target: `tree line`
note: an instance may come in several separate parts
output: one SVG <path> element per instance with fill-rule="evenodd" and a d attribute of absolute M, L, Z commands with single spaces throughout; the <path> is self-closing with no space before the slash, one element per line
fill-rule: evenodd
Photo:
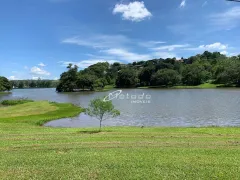
<path fill-rule="evenodd" d="M 14 80 L 10 81 L 13 88 L 21 89 L 26 88 L 56 88 L 58 84 L 58 81 L 56 80 L 43 80 L 39 79 L 37 80 Z"/>
<path fill-rule="evenodd" d="M 61 74 L 59 85 L 57 87 L 57 92 L 72 92 L 78 90 L 95 90 L 104 88 L 107 85 L 114 85 L 119 88 L 123 88 L 151 86 L 155 86 L 168 87 L 180 85 L 193 86 L 199 85 L 207 82 L 215 84 L 221 84 L 227 86 L 240 86 L 240 55 L 236 56 L 228 57 L 218 52 L 211 52 L 205 51 L 204 53 L 195 55 L 188 58 L 177 60 L 176 58 L 156 59 L 145 61 L 140 61 L 127 64 L 121 64 L 117 62 L 112 64 L 106 63 L 108 62 L 94 64 L 83 70 L 78 71 L 78 67 L 71 64 L 67 67 L 67 71 Z"/>

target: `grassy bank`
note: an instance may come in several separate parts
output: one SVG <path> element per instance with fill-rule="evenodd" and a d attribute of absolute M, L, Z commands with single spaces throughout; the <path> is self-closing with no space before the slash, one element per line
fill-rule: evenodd
<path fill-rule="evenodd" d="M 181 89 L 206 89 L 219 88 L 224 86 L 220 84 L 218 84 L 205 83 L 197 86 L 175 86 L 172 88 Z"/>
<path fill-rule="evenodd" d="M 102 89 L 96 90 L 96 92 L 102 92 L 109 91 L 115 88 L 115 85 L 107 85 Z"/>
<path fill-rule="evenodd" d="M 223 84 L 217 84 L 205 83 L 200 85 L 194 86 L 184 86 L 186 85 L 180 86 L 173 86 L 169 87 L 163 86 L 153 86 L 139 87 L 139 89 L 147 89 L 156 88 L 160 88 L 175 89 L 211 89 L 223 87 L 227 87 L 222 85 Z"/>
<path fill-rule="evenodd" d="M 91 128 L 84 129 L 78 128 L 49 128 L 36 125 L 51 119 L 56 119 L 60 117 L 73 116 L 82 110 L 70 104 L 59 104 L 42 101 L 40 102 L 31 102 L 8 107 L 0 108 L 0 175 L 1 179 L 113 179 L 240 179 L 240 128 L 234 128 L 150 128 L 128 127 L 114 127 L 104 128 L 102 133 L 98 133 L 97 129 Z"/>
<path fill-rule="evenodd" d="M 13 92 L 0 92 L 0 95 L 11 94 Z"/>
<path fill-rule="evenodd" d="M 28 100 L 21 100 L 19 101 L 24 101 L 26 103 L 16 103 L 15 100 L 11 101 L 7 102 L 3 101 L 2 104 L 8 104 L 11 106 L 1 106 L 0 111 L 0 122 L 9 123 L 26 123 L 36 125 L 42 125 L 48 121 L 67 117 L 72 117 L 77 115 L 84 110 L 71 104 L 67 103 L 59 103 L 44 101 L 38 101 L 32 102 Z"/>

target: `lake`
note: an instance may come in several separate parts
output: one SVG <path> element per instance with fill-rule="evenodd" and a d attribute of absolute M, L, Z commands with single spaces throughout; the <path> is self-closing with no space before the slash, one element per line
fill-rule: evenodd
<path fill-rule="evenodd" d="M 109 96 L 115 106 L 122 113 L 119 117 L 102 122 L 104 126 L 158 126 L 181 127 L 221 126 L 240 126 L 240 89 L 123 89 L 121 93 L 117 98 L 113 96 Z M 97 97 L 103 97 L 116 90 L 114 90 L 107 92 L 88 92 L 66 93 L 56 93 L 54 89 L 20 89 L 18 90 L 12 90 L 13 93 L 8 95 L 0 95 L 0 101 L 4 99 L 10 99 L 23 97 L 35 100 L 46 100 L 58 102 L 69 102 L 83 107 L 87 107 L 89 101 Z M 96 127 L 99 125 L 99 121 L 82 114 L 77 117 L 52 121 L 46 124 L 46 126 L 61 127 Z"/>

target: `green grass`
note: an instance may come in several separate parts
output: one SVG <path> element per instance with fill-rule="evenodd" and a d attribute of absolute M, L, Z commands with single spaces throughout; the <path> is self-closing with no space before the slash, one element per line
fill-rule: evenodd
<path fill-rule="evenodd" d="M 3 100 L 1 103 L 2 105 L 9 106 L 17 105 L 26 103 L 31 102 L 33 102 L 33 100 L 25 99 L 14 99 L 12 100 Z"/>
<path fill-rule="evenodd" d="M 217 84 L 206 83 L 196 86 L 185 86 L 187 85 L 177 86 L 168 87 L 158 86 L 153 86 L 139 87 L 140 89 L 144 89 L 157 88 L 161 88 L 176 89 L 211 89 L 221 87 L 225 87 L 221 84 Z"/>
<path fill-rule="evenodd" d="M 52 119 L 76 115 L 83 110 L 70 104 L 49 103 L 42 101 L 43 102 L 28 103 L 15 106 L 19 108 L 12 111 L 15 115 L 19 113 L 17 109 L 24 109 L 32 107 L 32 115 L 11 117 L 2 118 L 0 114 L 0 179 L 105 179 L 194 179 L 240 179 L 240 128 L 220 128 L 216 127 L 204 128 L 150 128 L 128 127 L 112 127 L 104 128 L 102 132 L 98 132 L 98 128 L 53 128 L 38 126 L 37 125 Z M 40 114 L 36 115 L 33 107 L 38 107 Z M 47 106 L 46 110 L 41 109 L 45 106 Z"/>
<path fill-rule="evenodd" d="M 0 109 L 0 122 L 9 123 L 25 123 L 37 125 L 42 125 L 47 122 L 51 120 L 53 120 L 68 117 L 72 117 L 77 115 L 84 110 L 80 108 L 68 103 L 59 103 L 44 101 L 36 101 L 34 102 L 30 102 L 22 104 L 20 104 L 12 106 L 2 106 Z"/>
<path fill-rule="evenodd" d="M 217 88 L 223 85 L 219 84 L 213 84 L 209 83 L 205 83 L 197 86 L 175 86 L 172 88 L 181 89 L 185 89 L 183 88 L 188 89 L 208 89 Z"/>
<path fill-rule="evenodd" d="M 102 92 L 109 91 L 115 88 L 115 85 L 107 85 L 102 89 L 96 90 L 96 92 Z"/>
<path fill-rule="evenodd" d="M 13 92 L 0 92 L 0 95 L 11 94 Z"/>
<path fill-rule="evenodd" d="M 1 123 L 0 138 L 0 175 L 1 179 L 239 179 L 240 177 L 240 130 L 237 128 L 139 128 L 105 128 L 104 132 L 96 133 L 95 129 L 46 128 L 34 126 L 22 123 L 18 124 Z"/>
<path fill-rule="evenodd" d="M 27 116 L 43 114 L 50 112 L 55 111 L 59 108 L 53 104 L 51 104 L 47 101 L 42 101 L 40 102 L 33 102 L 25 103 L 20 105 L 20 104 L 9 107 L 10 106 L 2 107 L 0 110 L 0 118 L 17 118 L 23 116 L 23 117 Z"/>

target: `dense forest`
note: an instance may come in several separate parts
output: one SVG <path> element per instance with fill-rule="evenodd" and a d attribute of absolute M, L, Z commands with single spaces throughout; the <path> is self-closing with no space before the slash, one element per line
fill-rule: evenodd
<path fill-rule="evenodd" d="M 9 91 L 12 89 L 12 86 L 8 79 L 2 76 L 0 76 L 0 92 Z"/>
<path fill-rule="evenodd" d="M 67 71 L 61 74 L 59 85 L 57 87 L 57 92 L 71 92 L 79 90 L 92 90 L 101 89 L 108 85 L 113 85 L 119 88 L 139 87 L 150 86 L 170 87 L 179 85 L 194 86 L 209 82 L 207 83 L 220 84 L 226 86 L 240 86 L 240 55 L 236 56 L 228 57 L 218 52 L 211 52 L 205 51 L 204 53 L 184 59 L 177 60 L 176 58 L 156 59 L 145 61 L 134 62 L 129 64 L 121 64 L 117 62 L 112 64 L 106 63 L 97 63 L 83 70 L 78 71 L 78 67 L 71 64 L 67 67 Z"/>
<path fill-rule="evenodd" d="M 12 80 L 11 83 L 12 87 L 15 88 L 23 89 L 24 88 L 56 88 L 58 84 L 58 81 L 56 80 L 43 80 L 40 79 L 36 80 Z"/>

